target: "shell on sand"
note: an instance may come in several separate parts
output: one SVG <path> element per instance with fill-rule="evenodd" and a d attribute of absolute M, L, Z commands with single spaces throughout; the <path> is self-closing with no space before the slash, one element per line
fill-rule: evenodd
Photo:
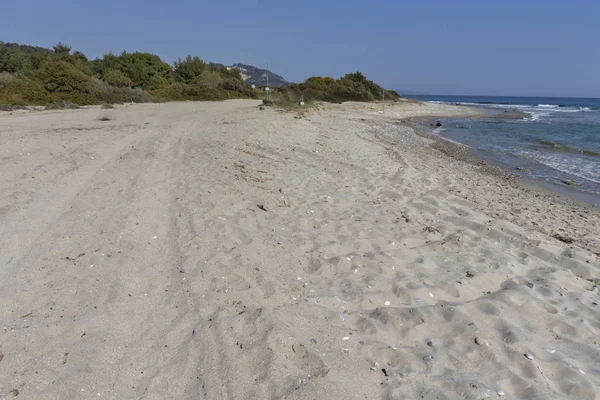
<path fill-rule="evenodd" d="M 488 341 L 485 339 L 480 337 L 476 337 L 475 339 L 475 343 L 478 345 L 483 346 L 483 345 L 488 346 L 490 345 Z"/>

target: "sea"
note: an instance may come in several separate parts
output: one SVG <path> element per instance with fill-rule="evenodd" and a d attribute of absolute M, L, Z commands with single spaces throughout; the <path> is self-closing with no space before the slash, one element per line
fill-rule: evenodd
<path fill-rule="evenodd" d="M 558 191 L 566 192 L 595 205 L 600 205 L 600 99 L 590 98 L 516 97 L 482 96 L 466 96 L 410 95 L 405 97 L 427 102 L 457 104 L 480 108 L 489 116 L 508 110 L 520 111 L 528 114 L 526 118 L 510 120 L 498 119 L 486 117 L 476 120 L 463 118 L 441 119 L 442 126 L 432 131 L 435 135 L 466 145 L 475 155 L 487 160 L 492 164 L 502 167 Z"/>

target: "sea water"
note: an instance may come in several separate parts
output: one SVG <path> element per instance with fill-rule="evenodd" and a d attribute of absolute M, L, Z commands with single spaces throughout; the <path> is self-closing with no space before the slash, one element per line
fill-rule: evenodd
<path fill-rule="evenodd" d="M 429 102 L 459 104 L 482 108 L 489 115 L 507 110 L 517 110 L 528 114 L 527 118 L 512 120 L 497 119 L 485 117 L 477 120 L 459 118 L 441 120 L 443 126 L 435 130 L 433 134 L 467 145 L 473 153 L 495 164 L 527 177 L 562 187 L 568 187 L 589 195 L 594 199 L 600 199 L 600 99 L 582 98 L 502 97 L 462 96 L 424 96 L 406 96 Z"/>

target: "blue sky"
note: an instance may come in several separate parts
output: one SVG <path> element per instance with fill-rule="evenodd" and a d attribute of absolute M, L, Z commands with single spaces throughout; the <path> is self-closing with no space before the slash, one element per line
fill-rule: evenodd
<path fill-rule="evenodd" d="M 123 0 L 30 0 L 25 3 L 5 0 L 0 8 L 0 40 L 48 47 L 59 41 L 66 42 L 94 59 L 108 51 L 136 50 L 153 52 L 169 62 L 188 54 L 197 55 L 206 60 L 225 63 L 243 62 L 265 67 L 268 60 L 270 69 L 293 81 L 301 81 L 310 76 L 317 75 L 338 77 L 347 72 L 360 70 L 370 78 L 391 88 L 437 94 L 566 96 L 600 97 L 600 1 L 479 0 L 475 1 L 447 0 L 441 1 L 333 1 L 321 0 L 281 1 Z"/>

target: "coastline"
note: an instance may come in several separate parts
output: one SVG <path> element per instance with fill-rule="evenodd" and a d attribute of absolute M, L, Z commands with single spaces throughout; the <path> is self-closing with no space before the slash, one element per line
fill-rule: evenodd
<path fill-rule="evenodd" d="M 440 118 L 477 113 L 465 107 L 417 103 L 383 104 L 348 103 L 323 105 L 308 112 L 280 112 L 272 108 L 258 109 L 259 101 L 236 100 L 219 103 L 138 104 L 109 110 L 83 109 L 71 112 L 0 115 L 3 179 L 0 183 L 0 318 L 8 328 L 0 332 L 0 369 L 2 394 L 17 388 L 25 398 L 98 398 L 183 398 L 192 395 L 208 399 L 236 398 L 337 399 L 372 398 L 494 398 L 500 390 L 512 398 L 542 399 L 563 398 L 594 399 L 600 388 L 597 297 L 600 292 L 600 215 L 599 210 L 526 185 L 472 157 L 455 145 L 418 129 L 417 118 Z"/>
<path fill-rule="evenodd" d="M 594 208 L 600 207 L 600 195 L 579 190 L 576 186 L 562 185 L 546 181 L 540 178 L 530 177 L 520 175 L 502 166 L 498 166 L 491 164 L 484 157 L 476 155 L 470 150 L 468 146 L 434 134 L 435 124 L 440 120 L 443 121 L 449 117 L 432 118 L 420 117 L 409 120 L 411 127 L 418 132 L 440 141 L 443 143 L 436 146 L 445 154 L 458 160 L 473 164 L 479 164 L 485 166 L 484 170 L 489 173 L 497 175 L 503 176 L 514 181 L 518 181 L 526 187 L 535 188 L 549 195 L 556 195 L 564 202 L 574 202 L 583 206 L 590 206 Z M 499 115 L 499 119 L 521 119 L 529 115 L 525 113 L 499 112 L 503 109 L 498 109 Z M 469 119 L 494 118 L 494 114 L 490 116 L 489 110 L 483 110 L 471 107 L 478 114 L 468 117 Z M 452 117 L 461 117 L 465 115 L 459 113 Z"/>

